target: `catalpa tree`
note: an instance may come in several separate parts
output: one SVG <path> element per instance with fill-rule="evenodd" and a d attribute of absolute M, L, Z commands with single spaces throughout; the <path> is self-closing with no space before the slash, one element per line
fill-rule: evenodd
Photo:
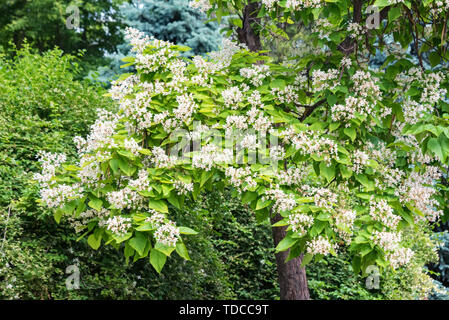
<path fill-rule="evenodd" d="M 116 114 L 101 111 L 88 137 L 75 137 L 80 160 L 75 164 L 67 163 L 65 155 L 41 153 L 43 171 L 34 178 L 40 182 L 42 203 L 55 210 L 56 221 L 65 215 L 95 250 L 103 243 L 124 249 L 125 258 L 135 260 L 147 257 L 158 273 L 173 252 L 188 260 L 190 256 L 182 238 L 195 234 L 195 226 L 180 226 L 170 219 L 170 209 L 183 207 L 186 198 L 197 199 L 201 192 L 227 186 L 251 208 L 259 220 L 271 219 L 282 299 L 309 299 L 305 270 L 307 263 L 344 250 L 351 255 L 353 271 L 365 273 L 369 266 L 398 269 L 405 267 L 414 259 L 414 246 L 401 241 L 403 231 L 424 228 L 444 216 L 449 145 L 447 90 L 447 27 L 449 3 L 440 1 L 393 1 L 333 0 L 329 1 L 275 0 L 251 1 L 199 0 L 190 4 L 217 19 L 229 14 L 232 25 L 228 30 L 240 41 L 225 40 L 221 50 L 204 57 L 183 58 L 180 53 L 188 48 L 146 37 L 136 29 L 127 29 L 127 35 L 136 56 L 125 61 L 136 68 L 136 74 L 125 74 L 113 84 L 109 94 L 121 106 Z M 263 37 L 286 36 L 289 24 L 306 29 L 310 37 L 308 54 L 294 57 L 287 63 L 274 63 L 269 52 L 261 52 Z M 385 54 L 385 60 L 379 68 L 369 68 L 369 60 L 378 52 Z M 376 28 L 366 23 L 368 19 L 379 22 Z"/>

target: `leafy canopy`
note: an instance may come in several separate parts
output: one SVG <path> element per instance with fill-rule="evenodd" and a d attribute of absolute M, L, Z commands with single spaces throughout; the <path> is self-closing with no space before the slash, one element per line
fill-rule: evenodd
<path fill-rule="evenodd" d="M 433 2 L 377 2 L 381 23 L 378 29 L 367 29 L 365 22 L 368 3 L 361 1 L 266 1 L 250 3 L 256 14 L 254 29 L 258 32 L 281 34 L 276 26 L 280 23 L 299 23 L 312 30 L 312 44 L 308 54 L 294 57 L 288 65 L 274 63 L 267 55 L 250 51 L 243 46 L 225 40 L 222 50 L 203 57 L 183 58 L 179 53 L 190 49 L 159 40 L 151 40 L 137 30 L 127 29 L 127 36 L 137 56 L 123 60 L 137 69 L 136 73 L 122 76 L 111 88 L 110 95 L 120 103 L 120 111 L 116 114 L 101 112 L 87 139 L 77 137 L 80 162 L 66 165 L 64 155 L 42 154 L 43 172 L 35 177 L 42 185 L 42 203 L 55 209 L 55 219 L 67 215 L 78 219 L 77 228 L 95 250 L 103 243 L 119 247 L 124 243 L 125 256 L 135 260 L 149 256 L 151 264 L 159 272 L 173 251 L 188 260 L 190 256 L 182 240 L 185 235 L 195 235 L 195 226 L 179 226 L 169 219 L 170 207 L 182 207 L 187 196 L 196 199 L 201 192 L 225 185 L 232 186 L 245 204 L 251 207 L 260 221 L 278 213 L 283 219 L 274 226 L 287 226 L 287 236 L 277 245 L 278 252 L 290 249 L 288 259 L 304 254 L 303 265 L 346 247 L 353 258 L 353 270 L 364 272 L 369 265 L 397 268 L 408 264 L 414 257 L 413 245 L 400 241 L 403 229 L 422 228 L 440 218 L 446 209 L 444 179 L 449 151 L 449 133 L 447 128 L 446 23 L 444 11 Z M 193 1 L 193 6 L 214 14 L 218 20 L 225 15 L 239 13 L 249 5 L 242 1 L 209 1 Z M 367 64 L 376 49 L 386 53 L 388 57 L 380 68 L 370 69 Z M 418 66 L 406 50 L 417 43 Z M 241 21 L 235 20 L 237 34 L 248 20 L 243 15 Z M 423 60 L 428 58 L 435 70 L 424 69 Z M 385 42 L 384 37 L 392 34 L 395 41 Z M 403 19 L 411 19 L 411 33 Z"/>

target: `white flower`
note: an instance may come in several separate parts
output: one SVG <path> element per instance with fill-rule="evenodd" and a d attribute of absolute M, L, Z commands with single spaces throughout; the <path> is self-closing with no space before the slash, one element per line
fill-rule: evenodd
<path fill-rule="evenodd" d="M 170 221 L 162 225 L 155 231 L 154 236 L 157 242 L 164 244 L 173 248 L 176 244 L 180 234 L 179 228 L 177 228 L 175 222 Z"/>
<path fill-rule="evenodd" d="M 326 255 L 330 253 L 331 253 L 331 251 L 335 250 L 334 246 L 330 243 L 330 241 L 322 236 L 318 236 L 320 237 L 312 239 L 307 243 L 306 250 L 306 252 L 311 254 L 314 255 L 319 254 Z"/>

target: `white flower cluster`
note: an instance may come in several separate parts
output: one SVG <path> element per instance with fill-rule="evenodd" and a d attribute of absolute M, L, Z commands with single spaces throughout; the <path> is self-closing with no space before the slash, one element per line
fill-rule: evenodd
<path fill-rule="evenodd" d="M 104 221 L 100 221 L 99 226 L 105 227 L 109 230 L 115 234 L 119 236 L 122 236 L 128 232 L 132 225 L 131 223 L 132 219 L 131 218 L 127 218 L 120 216 L 114 216 Z"/>
<path fill-rule="evenodd" d="M 286 193 L 281 189 L 277 185 L 276 187 L 265 190 L 265 195 L 261 198 L 264 200 L 269 199 L 275 201 L 275 202 L 272 208 L 275 212 L 279 212 L 290 211 L 294 209 L 296 205 L 295 195 L 291 193 Z"/>
<path fill-rule="evenodd" d="M 186 195 L 190 192 L 193 192 L 193 187 L 194 187 L 193 183 L 188 183 L 181 181 L 175 181 L 173 185 L 178 195 Z"/>
<path fill-rule="evenodd" d="M 240 142 L 240 147 L 244 149 L 255 150 L 257 149 L 258 143 L 257 135 L 249 133 L 244 135 Z"/>
<path fill-rule="evenodd" d="M 381 232 L 374 230 L 372 238 L 373 242 L 379 246 L 386 254 L 386 258 L 394 269 L 409 263 L 414 254 L 414 252 L 409 248 L 405 248 L 400 246 L 401 238 L 401 234 L 392 232 Z"/>
<path fill-rule="evenodd" d="M 336 69 L 332 69 L 332 68 L 326 71 L 320 70 L 314 70 L 312 73 L 312 84 L 313 88 L 317 91 L 322 91 L 327 89 L 332 90 L 338 85 L 338 81 L 335 80 L 337 80 L 339 75 L 339 71 Z"/>
<path fill-rule="evenodd" d="M 261 86 L 264 79 L 270 75 L 270 70 L 269 66 L 264 64 L 265 65 L 255 65 L 254 67 L 248 68 L 244 68 L 240 69 L 240 75 L 245 78 L 249 79 L 251 84 L 256 87 Z"/>
<path fill-rule="evenodd" d="M 276 99 L 278 101 L 281 103 L 285 103 L 286 104 L 290 103 L 299 104 L 299 97 L 297 93 L 295 91 L 299 90 L 296 86 L 288 85 L 283 88 L 284 89 L 276 88 L 272 88 L 271 93 Z"/>
<path fill-rule="evenodd" d="M 319 136 L 316 132 L 312 131 L 302 131 L 297 134 L 293 128 L 288 129 L 283 131 L 283 140 L 285 143 L 293 145 L 298 150 L 305 154 L 314 155 L 319 157 L 323 157 L 324 161 L 330 165 L 332 159 L 338 159 L 338 146 L 335 140 L 325 137 Z"/>
<path fill-rule="evenodd" d="M 344 68 L 350 68 L 352 64 L 352 60 L 346 56 L 342 58 L 341 62 L 341 66 Z"/>
<path fill-rule="evenodd" d="M 149 180 L 148 173 L 146 169 L 140 169 L 138 172 L 138 178 L 134 180 L 129 180 L 128 185 L 128 187 L 136 189 L 138 191 L 149 191 L 152 189 L 149 185 Z"/>
<path fill-rule="evenodd" d="M 381 92 L 379 86 L 375 83 L 379 80 L 373 77 L 369 72 L 361 70 L 357 70 L 351 78 L 354 83 L 354 88 L 356 95 L 361 96 L 365 98 L 370 97 L 373 99 L 379 99 L 381 96 Z"/>
<path fill-rule="evenodd" d="M 312 239 L 307 243 L 306 248 L 306 252 L 311 254 L 314 255 L 319 254 L 323 255 L 327 255 L 336 249 L 335 248 L 335 247 L 329 240 L 322 236 L 320 236 Z"/>
<path fill-rule="evenodd" d="M 126 149 L 136 156 L 138 155 L 140 150 L 142 150 L 142 146 L 141 148 L 136 141 L 131 137 L 129 138 L 124 139 L 124 145 L 125 149 Z"/>
<path fill-rule="evenodd" d="M 420 120 L 427 115 L 428 115 L 432 114 L 433 108 L 431 104 L 422 104 L 413 100 L 408 97 L 407 97 L 403 103 L 402 105 L 404 118 L 405 122 L 409 124 L 414 124 L 418 122 Z"/>
<path fill-rule="evenodd" d="M 182 121 L 188 124 L 192 121 L 192 115 L 194 112 L 198 107 L 198 105 L 194 102 L 193 95 L 191 92 L 190 94 L 186 94 L 179 96 L 177 96 L 176 101 L 177 99 L 178 106 L 177 108 L 173 110 L 173 112 L 175 116 L 178 120 Z"/>
<path fill-rule="evenodd" d="M 39 151 L 38 156 L 38 160 L 42 167 L 42 173 L 35 173 L 32 178 L 37 181 L 42 185 L 47 187 L 50 183 L 51 179 L 55 176 L 56 170 L 58 168 L 66 161 L 66 155 L 47 152 Z"/>
<path fill-rule="evenodd" d="M 112 191 L 107 193 L 106 196 L 107 201 L 116 209 L 135 209 L 144 207 L 142 206 L 144 198 L 135 191 L 128 186 L 118 191 Z"/>
<path fill-rule="evenodd" d="M 441 88 L 441 84 L 446 78 L 445 74 L 441 71 L 437 72 L 425 73 L 419 68 L 410 68 L 407 73 L 402 73 L 397 76 L 397 80 L 407 88 L 407 90 L 413 81 L 417 81 L 422 89 L 420 101 L 422 103 L 427 103 L 433 105 L 433 104 L 445 99 L 447 92 L 446 88 Z"/>
<path fill-rule="evenodd" d="M 342 208 L 338 208 L 334 216 L 336 227 L 334 229 L 344 241 L 350 245 L 352 232 L 354 227 L 354 223 L 357 216 L 356 212 L 354 210 L 350 210 Z"/>
<path fill-rule="evenodd" d="M 152 151 L 153 155 L 152 160 L 156 167 L 159 168 L 168 168 L 173 166 L 176 165 L 177 161 L 177 157 L 173 155 L 171 156 L 167 155 L 164 150 L 160 147 L 153 147 Z"/>
<path fill-rule="evenodd" d="M 287 0 L 285 7 L 289 9 L 297 11 L 302 10 L 308 8 L 319 8 L 323 5 L 323 1 L 321 0 Z"/>
<path fill-rule="evenodd" d="M 338 195 L 334 192 L 327 188 L 318 188 L 308 187 L 306 184 L 302 187 L 307 191 L 309 195 L 313 195 L 315 205 L 328 211 L 332 210 L 336 205 L 338 202 Z"/>
<path fill-rule="evenodd" d="M 239 103 L 241 103 L 242 102 L 244 98 L 243 94 L 238 87 L 234 86 L 222 91 L 222 96 L 224 100 L 225 105 L 229 108 L 229 107 L 235 110 L 239 108 Z"/>
<path fill-rule="evenodd" d="M 449 0 L 438 0 L 432 2 L 432 7 L 431 12 L 432 14 L 437 16 L 441 14 L 446 14 L 449 10 Z"/>
<path fill-rule="evenodd" d="M 152 224 L 150 225 L 156 229 L 165 223 L 166 219 L 166 216 L 163 214 L 152 209 L 149 209 L 149 214 L 150 212 L 151 216 L 146 218 L 145 221 L 146 222 Z"/>
<path fill-rule="evenodd" d="M 275 3 L 276 5 L 277 0 L 262 0 L 262 4 L 266 7 L 266 9 L 270 11 L 274 9 Z"/>
<path fill-rule="evenodd" d="M 78 147 L 78 153 L 82 154 L 85 153 L 94 152 L 99 149 L 108 148 L 114 148 L 118 146 L 113 137 L 112 137 L 115 133 L 117 122 L 118 124 L 119 117 L 111 112 L 101 109 L 97 109 L 97 118 L 95 122 L 91 127 L 91 130 L 86 140 L 81 137 L 75 137 L 74 140 Z"/>
<path fill-rule="evenodd" d="M 376 187 L 382 190 L 385 190 L 385 188 L 398 188 L 402 181 L 405 175 L 405 172 L 397 168 L 390 168 L 386 166 L 381 166 L 375 170 L 381 174 L 381 178 L 377 178 L 375 179 L 375 183 Z"/>
<path fill-rule="evenodd" d="M 135 63 L 136 69 L 146 73 L 153 72 L 164 68 L 167 66 L 170 59 L 176 56 L 176 52 L 170 49 L 173 44 L 166 41 L 155 39 L 150 39 L 148 36 L 136 29 L 129 27 L 125 29 L 125 39 L 129 41 L 132 46 L 131 51 L 136 52 Z M 145 54 L 144 52 L 147 47 L 152 49 L 152 54 Z"/>
<path fill-rule="evenodd" d="M 246 191 L 249 189 L 255 188 L 257 186 L 257 182 L 253 179 L 257 176 L 252 173 L 249 167 L 233 168 L 235 167 L 227 167 L 225 171 L 226 177 L 230 179 L 229 181 L 232 186 L 236 187 L 239 192 Z"/>
<path fill-rule="evenodd" d="M 208 73 L 212 74 L 225 69 L 230 65 L 233 55 L 240 50 L 245 48 L 245 45 L 235 43 L 225 37 L 222 41 L 221 50 L 216 51 L 209 53 L 210 61 L 206 61 L 202 56 L 196 56 L 193 58 L 193 62 L 198 69 L 198 71 L 206 78 Z"/>
<path fill-rule="evenodd" d="M 360 150 L 355 150 L 352 155 L 352 168 L 351 166 L 352 171 L 356 173 L 356 174 L 360 174 L 365 166 L 368 164 L 369 159 L 369 155 L 366 153 Z"/>
<path fill-rule="evenodd" d="M 202 12 L 206 12 L 212 8 L 212 7 L 209 0 L 192 0 L 189 2 L 189 6 Z"/>
<path fill-rule="evenodd" d="M 125 36 L 125 39 L 128 40 L 132 47 L 131 51 L 139 53 L 143 53 L 144 50 L 148 45 L 150 41 L 150 38 L 142 32 L 134 28 L 127 27 L 124 32 Z"/>
<path fill-rule="evenodd" d="M 200 168 L 205 170 L 210 171 L 213 166 L 218 164 L 231 163 L 234 157 L 233 150 L 231 149 L 221 149 L 214 144 L 208 144 L 203 146 L 200 151 L 194 154 L 192 158 L 192 166 L 196 168 Z"/>
<path fill-rule="evenodd" d="M 172 247 L 176 246 L 180 233 L 179 229 L 173 221 L 168 221 L 168 222 L 158 227 L 154 234 L 156 241 L 165 245 Z"/>
<path fill-rule="evenodd" d="M 407 264 L 410 262 L 414 255 L 413 249 L 400 247 L 395 250 L 391 252 L 387 253 L 386 257 L 388 261 L 390 261 L 391 265 L 393 269 L 397 269 L 399 267 Z"/>
<path fill-rule="evenodd" d="M 437 210 L 438 205 L 438 201 L 432 197 L 438 192 L 432 186 L 435 182 L 435 180 L 439 178 L 441 174 L 435 167 L 428 167 L 428 171 L 423 174 L 416 172 L 412 172 L 408 178 L 403 181 L 403 182 L 396 191 L 396 195 L 400 197 L 400 201 L 404 203 L 411 203 L 424 214 L 425 218 L 418 216 L 414 218 L 418 220 L 426 219 L 431 222 L 435 221 L 444 213 L 440 210 Z"/>
<path fill-rule="evenodd" d="M 80 178 L 82 183 L 90 186 L 94 186 L 98 182 L 101 177 L 102 173 L 100 169 L 99 162 L 97 159 L 89 154 L 83 154 L 79 161 L 79 166 L 81 170 L 77 172 L 77 176 Z"/>
<path fill-rule="evenodd" d="M 381 222 L 383 225 L 391 229 L 396 229 L 398 224 L 401 220 L 401 217 L 395 214 L 392 207 L 388 205 L 388 202 L 383 199 L 378 201 L 370 201 L 370 209 L 369 213 L 373 220 Z"/>
<path fill-rule="evenodd" d="M 226 123 L 223 127 L 225 131 L 226 136 L 240 136 L 246 133 L 245 131 L 251 126 L 254 130 L 258 132 L 263 133 L 267 132 L 272 125 L 270 118 L 264 115 L 263 111 L 253 106 L 247 113 L 246 115 L 230 115 L 226 117 Z"/>
<path fill-rule="evenodd" d="M 285 156 L 285 151 L 284 147 L 283 147 L 279 145 L 275 146 L 271 146 L 269 149 L 270 158 L 274 161 L 278 161 L 283 159 Z"/>
<path fill-rule="evenodd" d="M 41 200 L 47 207 L 51 208 L 55 208 L 60 207 L 68 201 L 79 198 L 83 197 L 84 188 L 78 183 L 72 185 L 62 184 L 56 185 L 52 187 L 42 188 L 40 192 Z"/>
<path fill-rule="evenodd" d="M 153 92 L 150 87 L 145 90 L 146 82 L 142 87 L 143 91 L 136 93 L 136 94 L 134 99 L 125 99 L 120 102 L 120 109 L 128 119 L 136 121 L 137 128 L 141 130 L 151 127 L 152 121 L 153 113 L 147 109 L 151 106 L 151 95 Z"/>
<path fill-rule="evenodd" d="M 282 185 L 290 186 L 293 185 L 298 185 L 302 184 L 303 180 L 303 178 L 307 176 L 306 171 L 305 173 L 305 168 L 289 168 L 285 171 L 281 170 L 282 171 L 276 172 L 275 178 L 277 184 Z"/>
<path fill-rule="evenodd" d="M 318 37 L 321 39 L 327 39 L 329 36 L 333 31 L 333 26 L 329 21 L 328 19 L 324 18 L 319 18 L 315 20 L 312 28 L 312 32 L 318 32 Z"/>
<path fill-rule="evenodd" d="M 352 38 L 358 38 L 366 33 L 368 31 L 361 24 L 353 22 L 348 24 L 347 30 Z"/>
<path fill-rule="evenodd" d="M 99 211 L 92 209 L 87 210 L 81 213 L 80 212 L 79 218 L 69 217 L 68 218 L 70 225 L 74 228 L 76 233 L 78 233 L 84 229 L 85 229 L 88 223 L 94 218 L 100 218 L 100 224 L 104 222 L 109 217 L 110 213 L 110 211 L 105 208 L 101 208 L 101 210 Z"/>
<path fill-rule="evenodd" d="M 314 219 L 313 217 L 305 214 L 290 214 L 288 218 L 288 223 L 291 227 L 293 232 L 297 233 L 301 236 L 305 234 L 307 231 L 306 229 L 311 227 L 313 225 Z"/>

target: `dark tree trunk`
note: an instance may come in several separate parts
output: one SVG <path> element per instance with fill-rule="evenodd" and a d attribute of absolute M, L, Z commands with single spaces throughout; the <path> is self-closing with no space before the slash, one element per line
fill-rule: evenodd
<path fill-rule="evenodd" d="M 261 44 L 259 35 L 255 32 L 250 23 L 261 21 L 257 17 L 259 6 L 259 2 L 254 2 L 247 5 L 246 4 L 243 14 L 242 24 L 242 28 L 237 28 L 237 33 L 239 42 L 246 44 L 249 50 L 255 52 L 261 50 Z"/>
<path fill-rule="evenodd" d="M 306 275 L 306 271 L 304 267 L 301 268 L 302 255 L 287 262 L 285 262 L 288 255 L 289 251 L 285 251 L 276 253 L 276 259 L 280 290 L 280 300 L 309 300 L 310 298 Z M 286 226 L 282 227 L 273 227 L 272 230 L 274 243 L 275 247 L 286 235 Z M 272 224 L 273 224 L 281 220 L 282 218 L 278 213 L 276 216 L 271 219 Z"/>

